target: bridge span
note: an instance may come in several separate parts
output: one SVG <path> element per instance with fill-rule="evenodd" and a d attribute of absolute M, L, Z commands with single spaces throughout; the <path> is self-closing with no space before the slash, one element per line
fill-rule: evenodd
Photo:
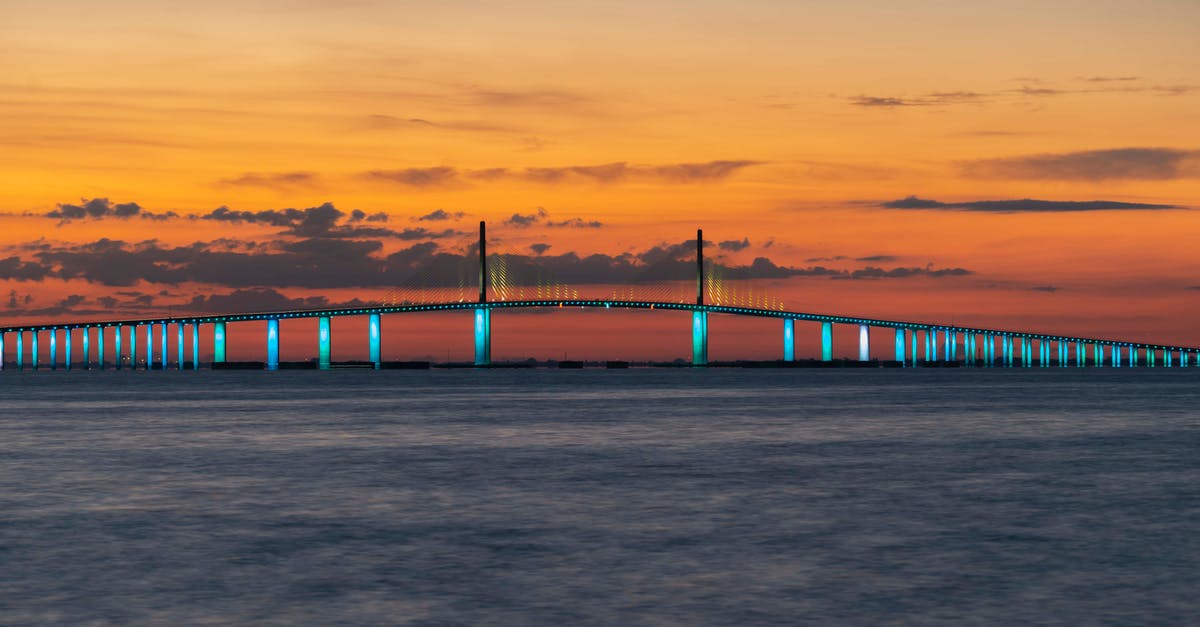
<path fill-rule="evenodd" d="M 425 312 L 474 311 L 474 363 L 482 368 L 491 365 L 491 318 L 494 311 L 547 308 L 594 308 L 691 312 L 692 366 L 708 365 L 708 316 L 725 315 L 781 319 L 781 361 L 795 362 L 796 322 L 819 323 L 820 361 L 833 362 L 832 345 L 834 325 L 849 326 L 858 333 L 858 361 L 871 362 L 871 328 L 892 330 L 894 363 L 909 367 L 938 361 L 985 367 L 1200 366 L 1200 347 L 1138 342 L 1111 338 L 1070 336 L 1025 331 L 870 318 L 706 303 L 702 231 L 697 232 L 697 294 L 695 303 L 644 300 L 584 299 L 489 300 L 485 225 L 481 221 L 479 299 L 474 302 L 417 303 L 348 308 L 304 309 L 209 315 L 195 315 L 0 326 L 0 357 L 10 337 L 15 341 L 15 367 L 40 369 L 39 339 L 44 337 L 49 344 L 49 369 L 57 369 L 61 336 L 64 368 L 129 368 L 169 369 L 168 336 L 172 325 L 176 333 L 175 368 L 200 369 L 201 327 L 210 328 L 213 364 L 226 364 L 227 324 L 257 321 L 267 322 L 264 368 L 271 370 L 279 368 L 280 320 L 318 318 L 317 367 L 331 368 L 331 318 L 345 316 L 368 316 L 368 359 L 377 369 L 382 366 L 381 344 L 383 316 Z M 82 356 L 77 362 L 73 353 L 75 335 L 79 340 Z M 191 352 L 185 356 L 185 337 L 190 333 Z M 106 353 L 106 334 L 111 340 L 111 351 Z M 139 350 L 139 335 L 145 339 Z"/>

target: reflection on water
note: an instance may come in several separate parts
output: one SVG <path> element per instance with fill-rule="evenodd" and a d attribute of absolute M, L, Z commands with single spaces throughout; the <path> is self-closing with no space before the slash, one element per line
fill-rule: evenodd
<path fill-rule="evenodd" d="M 1200 371 L 963 371 L 768 370 L 208 372 L 2 373 L 0 391 L 0 623 L 541 623 L 545 622 L 718 624 L 800 622 L 1186 622 L 1200 610 L 1193 591 L 1200 589 Z"/>

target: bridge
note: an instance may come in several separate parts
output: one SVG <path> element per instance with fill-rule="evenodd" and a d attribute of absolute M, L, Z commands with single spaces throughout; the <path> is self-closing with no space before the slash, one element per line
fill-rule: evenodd
<path fill-rule="evenodd" d="M 227 324 L 264 320 L 267 324 L 264 367 L 269 371 L 279 369 L 280 320 L 304 318 L 318 318 L 318 369 L 331 368 L 331 318 L 343 316 L 368 316 L 369 364 L 378 369 L 384 366 L 380 352 L 383 315 L 444 311 L 474 311 L 474 366 L 491 366 L 491 319 L 494 311 L 548 308 L 594 308 L 691 312 L 692 366 L 708 366 L 708 316 L 723 315 L 776 318 L 782 322 L 780 363 L 796 362 L 796 322 L 801 321 L 820 323 L 821 354 L 814 361 L 833 362 L 832 347 L 834 324 L 858 329 L 858 362 L 872 363 L 870 342 L 872 327 L 894 331 L 894 359 L 890 365 L 909 367 L 938 363 L 982 367 L 1071 367 L 1200 366 L 1200 348 L 1091 337 L 1083 337 L 910 321 L 878 319 L 784 310 L 776 308 L 705 303 L 706 283 L 702 231 L 696 231 L 696 302 L 677 302 L 661 300 L 557 298 L 489 300 L 489 276 L 485 222 L 479 222 L 479 273 L 477 301 L 465 302 L 408 303 L 349 308 L 310 309 L 4 326 L 0 326 L 0 357 L 10 336 L 15 339 L 16 369 L 40 369 L 39 337 L 49 342 L 49 369 L 57 370 L 60 339 L 63 350 L 62 368 L 108 369 L 105 332 L 111 329 L 111 367 L 121 369 L 125 360 L 131 369 L 137 369 L 141 357 L 144 370 L 169 369 L 168 338 L 172 325 L 176 333 L 175 369 L 200 369 L 201 327 L 210 328 L 213 368 L 227 365 Z M 79 336 L 82 356 L 77 363 L 73 354 L 73 336 Z M 185 336 L 190 331 L 191 356 L 185 354 Z M 138 335 L 145 339 L 139 350 Z"/>

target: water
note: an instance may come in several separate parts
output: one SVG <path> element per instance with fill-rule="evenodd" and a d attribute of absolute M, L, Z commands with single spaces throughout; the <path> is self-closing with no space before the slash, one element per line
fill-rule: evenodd
<path fill-rule="evenodd" d="M 1 373 L 0 396 L 0 624 L 637 624 L 1184 623 L 1196 618 L 1200 603 L 1200 370 L 998 371 L 714 370 L 595 371 L 71 372 Z"/>

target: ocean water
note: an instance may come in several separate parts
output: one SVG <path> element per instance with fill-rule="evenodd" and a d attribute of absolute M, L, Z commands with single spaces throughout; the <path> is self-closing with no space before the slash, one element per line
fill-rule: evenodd
<path fill-rule="evenodd" d="M 1200 619 L 1200 369 L 1148 370 L 733 370 L 137 372 L 0 372 L 0 624 L 633 624 L 1185 624 Z"/>

